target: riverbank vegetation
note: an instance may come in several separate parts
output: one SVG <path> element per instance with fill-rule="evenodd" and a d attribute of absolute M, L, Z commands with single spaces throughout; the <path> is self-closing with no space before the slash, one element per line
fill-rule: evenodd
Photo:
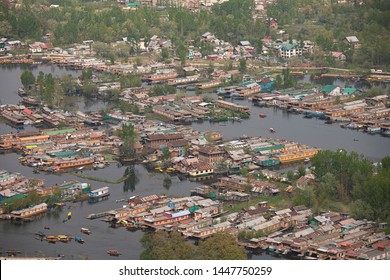
<path fill-rule="evenodd" d="M 381 222 L 390 220 L 390 178 L 389 157 L 385 157 L 381 162 L 375 165 L 369 160 L 355 152 L 335 151 L 324 150 L 319 152 L 312 160 L 313 164 L 313 171 L 317 178 L 317 183 L 297 192 L 293 198 L 293 205 L 300 205 L 302 204 L 313 209 L 313 212 L 318 212 L 324 210 L 332 210 L 336 211 L 349 210 L 352 215 L 358 219 L 367 219 Z"/>
<path fill-rule="evenodd" d="M 199 244 L 196 246 L 191 243 L 187 242 L 181 234 L 175 231 L 170 232 L 162 231 L 158 231 L 152 234 L 145 234 L 141 239 L 143 250 L 140 256 L 141 260 L 211 260 L 242 260 L 247 258 L 244 248 L 237 245 L 235 237 L 227 233 L 216 233 L 211 237 L 203 241 L 199 241 Z"/>

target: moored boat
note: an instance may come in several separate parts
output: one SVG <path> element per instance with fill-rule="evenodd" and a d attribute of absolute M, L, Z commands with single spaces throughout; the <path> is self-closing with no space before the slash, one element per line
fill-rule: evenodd
<path fill-rule="evenodd" d="M 75 237 L 75 241 L 81 244 L 85 243 L 85 240 L 79 236 L 76 235 Z"/>
<path fill-rule="evenodd" d="M 108 250 L 107 253 L 108 254 L 111 256 L 118 256 L 122 254 L 117 250 L 110 249 L 112 250 Z"/>
<path fill-rule="evenodd" d="M 81 231 L 83 233 L 88 235 L 92 233 L 88 228 L 81 228 L 80 232 Z"/>

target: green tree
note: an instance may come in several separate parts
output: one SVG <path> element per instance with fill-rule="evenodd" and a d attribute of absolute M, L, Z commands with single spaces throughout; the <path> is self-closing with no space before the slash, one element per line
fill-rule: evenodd
<path fill-rule="evenodd" d="M 144 250 L 141 252 L 140 259 L 143 260 L 189 260 L 194 259 L 195 251 L 195 247 L 190 243 L 185 241 L 181 234 L 175 231 L 170 232 L 162 231 L 158 231 L 153 234 L 147 233 L 141 238 L 141 244 Z"/>
<path fill-rule="evenodd" d="M 300 165 L 298 169 L 298 178 L 299 178 L 306 175 L 306 170 L 304 166 L 302 165 Z"/>
<path fill-rule="evenodd" d="M 239 73 L 245 73 L 245 72 L 247 68 L 246 60 L 243 58 L 242 57 L 239 61 L 239 69 L 237 69 L 241 72 Z"/>
<path fill-rule="evenodd" d="M 30 85 L 34 85 L 35 83 L 35 77 L 32 72 L 33 71 L 27 70 L 25 70 L 21 75 L 21 81 L 25 89 L 28 89 Z"/>
<path fill-rule="evenodd" d="M 126 156 L 127 157 L 134 157 L 135 155 L 135 144 L 137 136 L 137 134 L 133 125 L 131 124 L 122 124 L 119 133 L 119 138 L 120 136 L 123 142 L 122 149 L 122 155 Z"/>
<path fill-rule="evenodd" d="M 203 260 L 242 260 L 247 259 L 246 253 L 244 248 L 239 246 L 236 241 L 236 238 L 230 234 L 225 232 L 221 232 L 223 233 L 218 233 L 209 238 L 204 241 L 200 241 L 198 247 L 196 251 L 196 259 Z"/>
<path fill-rule="evenodd" d="M 169 149 L 169 147 L 165 146 L 167 147 L 164 147 L 162 152 L 163 154 L 163 158 L 165 159 L 169 159 L 171 157 L 171 153 Z"/>

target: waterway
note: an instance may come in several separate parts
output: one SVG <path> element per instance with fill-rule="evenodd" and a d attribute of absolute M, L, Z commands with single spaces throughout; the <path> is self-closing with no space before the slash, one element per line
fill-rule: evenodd
<path fill-rule="evenodd" d="M 115 201 L 135 195 L 162 194 L 173 196 L 188 196 L 191 190 L 202 182 L 181 181 L 176 177 L 172 177 L 172 183 L 168 189 L 163 186 L 164 175 L 159 173 L 149 173 L 142 165 L 135 165 L 134 169 L 137 180 L 132 184 L 109 184 L 81 179 L 89 183 L 95 188 L 109 185 L 111 194 L 108 200 L 93 204 L 87 202 L 69 203 L 62 209 L 53 210 L 31 223 L 14 224 L 4 221 L 0 222 L 0 251 L 12 249 L 21 251 L 23 256 L 56 256 L 60 254 L 65 255 L 65 259 L 110 259 L 106 251 L 112 249 L 119 250 L 122 254 L 116 259 L 138 259 L 142 249 L 139 241 L 144 232 L 130 232 L 123 228 L 112 228 L 106 223 L 99 220 L 89 220 L 85 217 L 90 214 L 123 207 L 123 203 Z M 373 160 L 378 160 L 386 155 L 390 155 L 389 139 L 376 135 L 372 136 L 358 131 L 345 130 L 336 125 L 327 125 L 322 121 L 314 119 L 303 119 L 301 115 L 287 114 L 280 110 L 271 108 L 260 108 L 252 106 L 248 101 L 237 101 L 241 103 L 250 106 L 252 111 L 251 118 L 242 122 L 213 124 L 207 122 L 199 124 L 193 124 L 193 128 L 203 131 L 210 130 L 223 131 L 225 140 L 236 138 L 244 134 L 250 136 L 260 136 L 292 140 L 315 147 L 334 150 L 340 148 L 361 153 Z M 73 174 L 34 174 L 31 168 L 19 164 L 17 154 L 0 154 L 0 168 L 13 172 L 19 172 L 28 177 L 44 178 L 47 185 L 59 184 L 66 180 L 80 179 Z M 3 104 L 20 102 L 20 98 L 17 94 L 17 89 L 21 86 L 20 76 L 24 68 L 19 66 L 2 67 L 0 69 L 0 99 Z M 66 234 L 75 235 L 81 235 L 85 240 L 86 244 L 80 244 L 75 242 L 50 244 L 44 241 L 35 240 L 34 232 L 42 231 L 50 235 Z M 123 176 L 127 167 L 113 164 L 107 168 L 99 170 L 83 170 L 84 174 L 114 181 Z M 66 73 L 79 76 L 79 72 L 53 66 L 40 65 L 32 68 L 35 75 L 40 71 L 57 75 Z M 89 108 L 83 99 L 76 104 L 80 110 L 98 110 L 104 107 L 104 103 L 97 101 Z M 0 123 L 0 134 L 17 130 L 3 123 Z M 276 259 L 270 255 L 249 255 L 248 259 Z M 79 232 L 81 227 L 87 227 L 92 231 L 92 235 L 83 235 Z M 72 219 L 63 223 L 68 211 L 72 211 Z M 262 119 L 258 117 L 259 111 L 264 113 L 268 116 Z M 276 133 L 269 133 L 270 126 L 275 129 Z M 51 227 L 45 231 L 44 227 Z"/>

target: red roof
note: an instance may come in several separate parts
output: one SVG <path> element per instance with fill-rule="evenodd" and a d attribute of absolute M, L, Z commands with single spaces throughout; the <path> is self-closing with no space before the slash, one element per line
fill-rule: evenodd
<path fill-rule="evenodd" d="M 26 107 L 23 111 L 23 113 L 30 115 L 34 113 L 33 111 L 27 108 Z"/>

